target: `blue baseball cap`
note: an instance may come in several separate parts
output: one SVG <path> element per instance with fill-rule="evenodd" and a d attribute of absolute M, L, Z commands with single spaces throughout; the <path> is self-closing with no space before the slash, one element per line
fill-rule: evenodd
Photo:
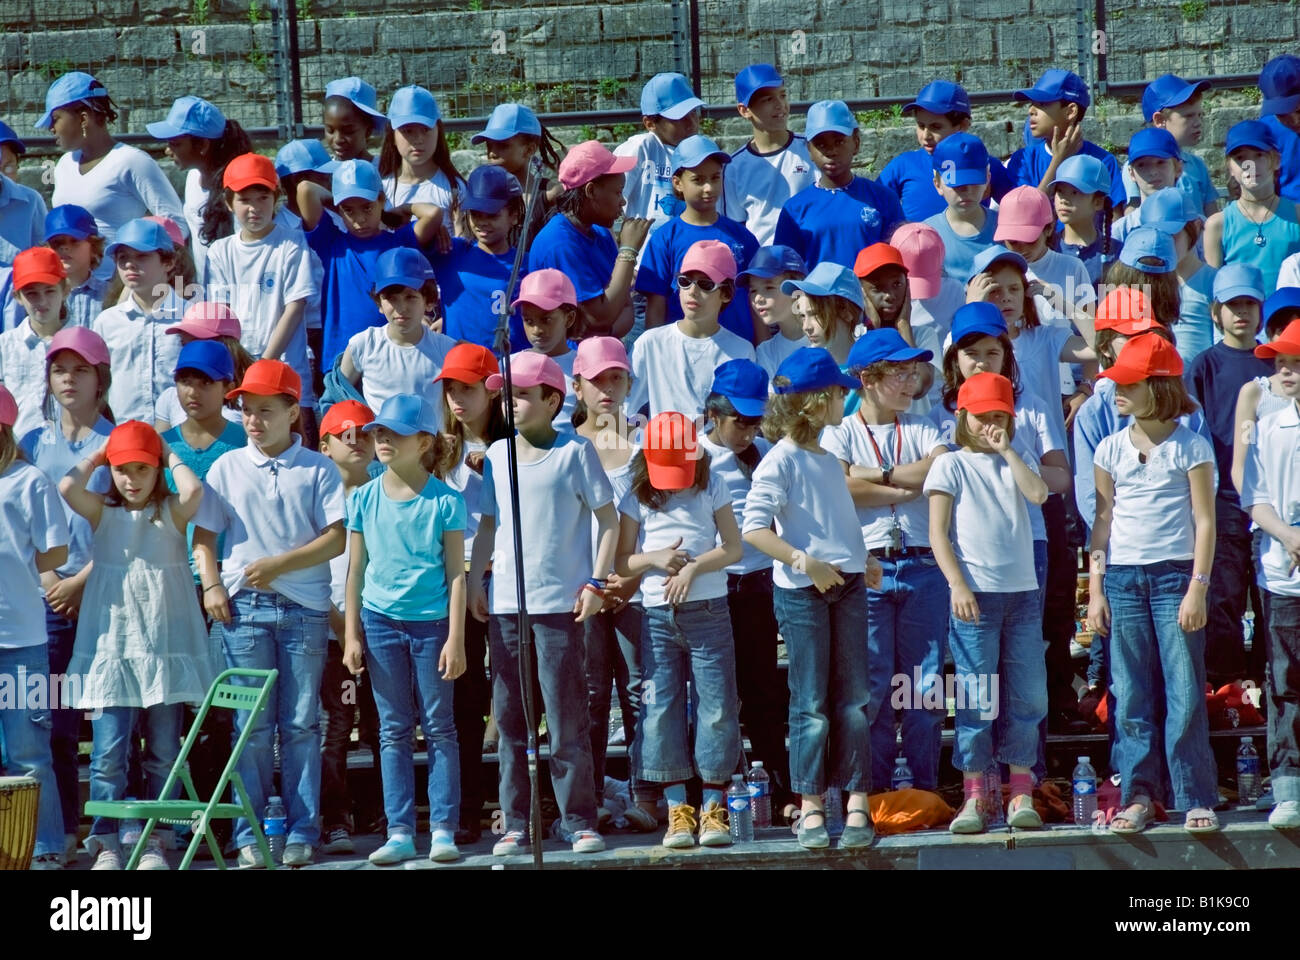
<path fill-rule="evenodd" d="M 702 135 L 697 134 L 683 139 L 671 153 L 671 172 L 674 176 L 681 169 L 693 169 L 709 159 L 717 159 L 720 164 L 728 164 L 732 158 L 711 139 Z"/>
<path fill-rule="evenodd" d="M 522 188 L 517 178 L 502 166 L 484 164 L 474 169 L 469 175 L 465 194 L 460 203 L 463 209 L 494 215 L 500 211 L 511 199 L 522 196 Z"/>
<path fill-rule="evenodd" d="M 1195 209 L 1195 204 L 1190 195 L 1176 187 L 1166 187 L 1144 198 L 1139 209 L 1139 224 L 1152 227 L 1167 233 L 1174 234 L 1181 230 L 1188 222 L 1201 219 L 1201 212 Z"/>
<path fill-rule="evenodd" d="M 1153 122 L 1155 112 L 1166 108 L 1178 106 L 1210 87 L 1209 80 L 1192 84 L 1173 74 L 1165 74 L 1148 84 L 1142 95 L 1142 112 L 1147 123 Z"/>
<path fill-rule="evenodd" d="M 737 100 L 739 104 L 747 106 L 755 93 L 760 89 L 784 86 L 783 80 L 775 68 L 771 64 L 762 63 L 751 65 L 745 68 L 736 75 L 734 86 Z"/>
<path fill-rule="evenodd" d="M 1258 120 L 1246 120 L 1237 123 L 1230 128 L 1227 134 L 1224 151 L 1225 155 L 1231 155 L 1235 150 L 1244 146 L 1249 146 L 1265 151 L 1277 152 L 1279 148 L 1272 132 L 1268 125 Z"/>
<path fill-rule="evenodd" d="M 1066 183 L 1086 194 L 1102 193 L 1108 194 L 1111 188 L 1110 175 L 1103 163 L 1097 158 L 1080 154 L 1076 154 L 1061 162 L 1055 178 L 1050 186 L 1054 186 L 1059 183 Z"/>
<path fill-rule="evenodd" d="M 56 236 L 71 236 L 78 240 L 84 240 L 98 233 L 97 223 L 92 215 L 82 207 L 71 204 L 62 204 L 49 210 L 44 221 L 44 242 L 48 243 Z"/>
<path fill-rule="evenodd" d="M 374 202 L 382 192 L 382 183 L 376 167 L 370 162 L 358 159 L 339 162 L 332 175 L 331 188 L 333 201 L 337 205 L 349 199 L 359 198 Z"/>
<path fill-rule="evenodd" d="M 1120 262 L 1147 273 L 1156 274 L 1169 273 L 1176 269 L 1178 258 L 1172 235 L 1150 226 L 1139 226 L 1128 233 L 1119 254 Z"/>
<path fill-rule="evenodd" d="M 679 73 L 659 73 L 652 77 L 643 87 L 640 100 L 641 112 L 643 116 L 661 116 L 670 120 L 679 120 L 696 109 L 703 106 L 704 102 L 695 96 L 685 77 Z"/>
<path fill-rule="evenodd" d="M 489 117 L 485 129 L 471 138 L 471 142 L 476 144 L 485 140 L 504 141 L 518 134 L 526 134 L 538 137 L 542 135 L 541 124 L 534 112 L 525 105 L 509 103 L 496 106 Z"/>
<path fill-rule="evenodd" d="M 17 135 L 14 130 L 2 121 L 0 121 L 0 145 L 7 144 L 11 144 L 17 154 L 26 154 L 26 145 Z"/>
<path fill-rule="evenodd" d="M 426 89 L 417 85 L 409 85 L 399 89 L 394 93 L 390 102 L 387 118 L 395 129 L 408 124 L 420 124 L 430 128 L 435 128 L 440 120 L 441 115 L 434 96 Z"/>
<path fill-rule="evenodd" d="M 338 167 L 338 161 L 333 160 L 319 140 L 300 139 L 289 142 L 278 151 L 275 157 L 275 166 L 277 175 L 282 178 L 292 175 L 307 172 L 330 174 Z"/>
<path fill-rule="evenodd" d="M 407 247 L 394 247 L 381 254 L 376 260 L 371 288 L 372 292 L 376 294 L 389 287 L 400 286 L 419 290 L 430 280 L 434 279 L 434 273 L 426 257 L 417 250 Z"/>
<path fill-rule="evenodd" d="M 797 290 L 816 296 L 837 296 L 855 303 L 860 310 L 866 310 L 860 283 L 850 268 L 828 261 L 823 261 L 818 264 L 801 280 L 785 280 L 781 285 L 781 291 L 787 295 L 791 295 Z"/>
<path fill-rule="evenodd" d="M 786 386 L 773 385 L 774 393 L 785 394 L 812 391 L 838 385 L 848 390 L 856 390 L 860 385 L 859 381 L 843 373 L 832 355 L 825 348 L 813 347 L 801 347 L 790 354 L 778 367 L 775 376 L 787 378 L 789 382 Z"/>
<path fill-rule="evenodd" d="M 127 222 L 119 229 L 114 240 L 106 249 L 105 254 L 111 260 L 119 248 L 125 247 L 141 252 L 174 252 L 174 244 L 162 224 L 147 219 L 137 218 Z"/>
<path fill-rule="evenodd" d="M 952 187 L 986 183 L 989 178 L 989 155 L 980 138 L 968 133 L 955 133 L 941 140 L 934 148 L 931 158 L 932 166 L 945 186 Z"/>
<path fill-rule="evenodd" d="M 765 370 L 752 360 L 740 358 L 721 363 L 715 370 L 711 391 L 725 396 L 740 415 L 747 417 L 760 417 L 764 415 L 769 389 L 769 379 Z"/>
<path fill-rule="evenodd" d="M 1019 90 L 1014 93 L 1013 99 L 1019 101 L 1031 101 L 1039 104 L 1060 101 L 1074 103 L 1086 108 L 1091 102 L 1087 87 L 1081 77 L 1071 71 L 1060 69 L 1048 69 L 1040 77 L 1033 87 Z"/>
<path fill-rule="evenodd" d="M 386 115 L 377 108 L 377 94 L 374 87 L 358 77 L 353 76 L 335 80 L 328 83 L 325 89 L 325 98 L 340 97 L 347 100 L 360 110 L 375 119 L 377 126 L 382 126 L 387 120 Z"/>
<path fill-rule="evenodd" d="M 36 129 L 49 129 L 52 125 L 52 114 L 55 110 L 73 103 L 98 98 L 108 98 L 108 93 L 105 87 L 91 75 L 83 72 L 68 72 L 56 79 L 47 90 L 45 100 L 45 112 L 35 125 Z"/>
<path fill-rule="evenodd" d="M 859 128 L 856 118 L 845 102 L 840 100 L 822 100 L 814 103 L 809 107 L 804 135 L 807 142 L 824 132 L 837 132 L 848 137 Z"/>
<path fill-rule="evenodd" d="M 1149 127 L 1140 129 L 1131 137 L 1128 147 L 1128 159 L 1130 163 L 1145 157 L 1153 157 L 1171 159 L 1181 159 L 1181 152 L 1174 136 L 1165 129 Z"/>
<path fill-rule="evenodd" d="M 413 394 L 397 394 L 385 399 L 375 419 L 361 427 L 363 432 L 370 432 L 379 427 L 383 427 L 401 436 L 408 436 L 417 432 L 437 434 L 439 430 L 438 420 L 432 404 L 426 398 Z"/>
<path fill-rule="evenodd" d="M 184 345 L 180 351 L 173 375 L 177 376 L 184 370 L 195 370 L 215 381 L 234 381 L 233 363 L 229 350 L 219 339 L 195 339 Z"/>
<path fill-rule="evenodd" d="M 223 135 L 227 120 L 219 109 L 207 101 L 195 96 L 185 96 L 174 101 L 165 120 L 146 124 L 146 128 L 150 135 L 159 140 L 169 140 L 184 136 L 191 136 L 204 139 L 218 139 Z"/>
<path fill-rule="evenodd" d="M 1300 310 L 1300 287 L 1280 287 L 1264 301 L 1262 313 L 1266 327 L 1279 312 L 1289 310 Z"/>
<path fill-rule="evenodd" d="M 1213 286 L 1213 299 L 1220 303 L 1226 303 L 1238 297 L 1247 297 L 1263 303 L 1265 299 L 1262 274 L 1258 268 L 1242 262 L 1224 264 L 1215 275 Z"/>
<path fill-rule="evenodd" d="M 1289 113 L 1300 106 L 1300 57 L 1290 54 L 1282 54 L 1267 62 L 1260 74 L 1258 84 L 1264 98 L 1260 108 L 1261 116 Z"/>
<path fill-rule="evenodd" d="M 951 343 L 956 344 L 969 335 L 976 334 L 983 336 L 1000 337 L 1009 333 L 1007 324 L 999 309 L 987 300 L 964 304 L 954 313 L 950 330 Z"/>
<path fill-rule="evenodd" d="M 933 357 L 933 351 L 910 346 L 896 329 L 891 327 L 881 327 L 868 330 L 854 343 L 848 357 L 848 367 L 853 370 L 861 369 L 877 362 L 907 362 L 915 360 L 930 361 Z"/>
<path fill-rule="evenodd" d="M 806 275 L 808 271 L 802 258 L 793 248 L 783 245 L 776 244 L 759 248 L 752 257 L 746 269 L 737 275 L 737 284 L 743 287 L 748 285 L 747 281 L 749 277 L 769 279 L 783 273 L 798 273 L 801 277 Z"/>
<path fill-rule="evenodd" d="M 969 116 L 972 112 L 969 97 L 966 91 L 960 84 L 943 80 L 934 80 L 919 91 L 915 100 L 903 107 L 903 113 L 906 114 L 916 109 L 921 109 L 940 115 L 958 111 Z"/>
<path fill-rule="evenodd" d="M 1028 263 L 1024 257 L 1001 245 L 994 244 L 985 248 L 973 258 L 970 270 L 966 279 L 966 283 L 999 262 L 1008 262 L 1014 264 L 1023 272 L 1028 272 Z"/>

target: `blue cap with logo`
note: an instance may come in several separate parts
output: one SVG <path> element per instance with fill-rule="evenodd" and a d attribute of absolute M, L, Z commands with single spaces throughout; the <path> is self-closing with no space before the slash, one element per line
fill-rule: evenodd
<path fill-rule="evenodd" d="M 437 416 L 433 406 L 427 398 L 413 394 L 402 394 L 398 393 L 384 400 L 375 419 L 361 427 L 363 432 L 370 432 L 380 427 L 402 436 L 407 436 L 419 432 L 435 434 L 439 432 L 439 425 Z"/>
<path fill-rule="evenodd" d="M 675 175 L 679 170 L 696 168 L 709 159 L 715 159 L 721 164 L 730 163 L 731 156 L 725 152 L 711 139 L 705 136 L 697 134 L 683 139 L 671 153 L 671 172 Z"/>
<path fill-rule="evenodd" d="M 1176 269 L 1178 258 L 1173 238 L 1169 233 L 1150 226 L 1139 226 L 1128 233 L 1119 254 L 1119 260 L 1126 265 L 1147 273 L 1156 274 L 1169 273 Z"/>
<path fill-rule="evenodd" d="M 734 85 L 737 100 L 739 104 L 747 106 L 755 93 L 760 89 L 780 87 L 784 85 L 783 80 L 773 65 L 763 63 L 751 65 L 743 69 L 736 75 Z"/>
<path fill-rule="evenodd" d="M 159 140 L 169 140 L 184 136 L 190 136 L 203 139 L 218 139 L 224 134 L 227 120 L 219 109 L 207 101 L 195 96 L 185 96 L 174 101 L 165 120 L 146 124 L 146 128 L 150 135 Z"/>
<path fill-rule="evenodd" d="M 417 250 L 407 247 L 395 247 L 384 252 L 376 260 L 371 288 L 372 292 L 377 294 L 385 289 L 396 286 L 420 289 L 435 276 L 431 266 L 425 256 Z"/>
<path fill-rule="evenodd" d="M 764 414 L 769 390 L 769 379 L 767 373 L 755 361 L 739 358 L 721 363 L 715 370 L 711 391 L 725 396 L 740 415 L 747 417 L 760 417 Z"/>
<path fill-rule="evenodd" d="M 1176 187 L 1167 187 L 1147 196 L 1139 208 L 1139 224 L 1151 227 L 1172 234 L 1177 233 L 1189 222 L 1200 219 L 1202 213 L 1195 208 L 1195 202 L 1189 194 Z"/>
<path fill-rule="evenodd" d="M 62 204 L 49 210 L 44 221 L 44 242 L 48 243 L 56 236 L 71 236 L 78 240 L 84 240 L 98 233 L 97 223 L 92 215 L 82 207 L 71 204 Z"/>
<path fill-rule="evenodd" d="M 1230 155 L 1236 150 L 1242 147 L 1253 147 L 1262 151 L 1277 152 L 1279 148 L 1273 133 L 1268 125 L 1258 120 L 1245 120 L 1233 125 L 1227 133 L 1224 151 L 1225 155 Z"/>
<path fill-rule="evenodd" d="M 517 178 L 502 166 L 484 164 L 474 169 L 468 177 L 466 190 L 461 205 L 463 209 L 494 215 L 507 205 L 511 199 L 522 196 L 522 188 Z"/>
<path fill-rule="evenodd" d="M 390 103 L 387 119 L 395 129 L 410 124 L 417 124 L 432 128 L 436 127 L 440 119 L 441 115 L 434 96 L 426 89 L 417 85 L 409 85 L 399 89 L 394 93 Z"/>
<path fill-rule="evenodd" d="M 375 119 L 376 127 L 381 127 L 387 119 L 384 113 L 378 109 L 377 93 L 374 87 L 360 78 L 352 76 L 331 81 L 325 87 L 325 98 L 339 97 L 347 100 L 364 113 Z"/>
<path fill-rule="evenodd" d="M 746 269 L 737 275 L 737 283 L 741 286 L 747 286 L 749 278 L 769 279 L 784 273 L 795 273 L 805 277 L 808 271 L 802 257 L 792 248 L 784 245 L 774 244 L 769 246 L 759 248 L 752 257 Z"/>
<path fill-rule="evenodd" d="M 1029 101 L 1039 104 L 1061 101 L 1075 104 L 1086 108 L 1091 102 L 1085 82 L 1074 72 L 1062 69 L 1048 69 L 1040 77 L 1033 87 L 1016 91 L 1012 98 L 1018 101 Z"/>
<path fill-rule="evenodd" d="M 2 121 L 0 121 L 0 145 L 9 144 L 13 148 L 14 152 L 21 155 L 26 153 L 26 147 L 24 142 L 19 138 L 14 130 Z"/>
<path fill-rule="evenodd" d="M 1147 123 L 1153 122 L 1154 115 L 1157 111 L 1183 104 L 1194 96 L 1210 87 L 1209 80 L 1192 84 L 1173 74 L 1165 74 L 1148 84 L 1142 95 L 1142 112 Z"/>
<path fill-rule="evenodd" d="M 915 100 L 903 107 L 904 115 L 919 108 L 938 115 L 956 112 L 971 115 L 971 106 L 968 94 L 960 84 L 944 80 L 934 80 L 919 91 Z"/>
<path fill-rule="evenodd" d="M 1260 74 L 1258 85 L 1264 97 L 1259 110 L 1262 116 L 1290 113 L 1300 106 L 1300 58 L 1292 54 L 1282 54 L 1267 62 Z"/>
<path fill-rule="evenodd" d="M 1130 163 L 1145 157 L 1153 157 L 1167 159 L 1181 159 L 1181 153 L 1177 142 L 1173 135 L 1163 128 L 1150 127 L 1141 129 L 1134 133 L 1130 140 L 1128 148 L 1128 158 Z"/>
<path fill-rule="evenodd" d="M 372 202 L 378 198 L 382 191 L 382 182 L 377 169 L 371 162 L 357 159 L 340 162 L 332 174 L 331 189 L 333 201 L 337 205 L 349 199 L 357 198 Z"/>
<path fill-rule="evenodd" d="M 659 73 L 652 77 L 643 87 L 640 102 L 642 116 L 661 116 L 670 120 L 678 120 L 705 104 L 693 92 L 685 77 L 679 73 Z"/>
<path fill-rule="evenodd" d="M 1220 303 L 1226 303 L 1239 297 L 1247 297 L 1263 303 L 1265 299 L 1262 274 L 1258 268 L 1242 262 L 1224 264 L 1215 274 L 1213 286 L 1213 299 Z"/>
<path fill-rule="evenodd" d="M 930 361 L 933 357 L 933 351 L 910 346 L 897 330 L 891 327 L 881 327 L 868 330 L 853 344 L 848 357 L 848 367 L 856 371 L 877 362 L 907 362 L 917 360 Z"/>
<path fill-rule="evenodd" d="M 979 301 L 963 305 L 954 313 L 950 330 L 951 343 L 956 344 L 971 334 L 977 334 L 981 336 L 999 337 L 1008 334 L 1008 327 L 1005 319 L 998 308 L 988 301 Z"/>
<path fill-rule="evenodd" d="M 797 290 L 816 296 L 837 296 L 856 304 L 860 310 L 866 310 L 860 283 L 850 268 L 828 261 L 822 261 L 813 268 L 803 280 L 784 280 L 780 290 L 787 295 L 791 295 Z"/>
<path fill-rule="evenodd" d="M 101 98 L 108 99 L 108 93 L 105 87 L 91 75 L 83 72 L 69 72 L 58 77 L 47 90 L 45 100 L 45 112 L 35 125 L 36 129 L 49 129 L 52 125 L 52 113 L 57 109 L 80 101 Z"/>
<path fill-rule="evenodd" d="M 945 186 L 952 187 L 986 183 L 989 178 L 989 154 L 979 137 L 966 133 L 955 133 L 941 140 L 935 147 L 931 157 L 932 166 Z"/>
<path fill-rule="evenodd" d="M 113 241 L 106 249 L 105 256 L 111 259 L 119 248 L 128 248 L 142 253 L 153 252 L 174 252 L 174 245 L 165 228 L 159 223 L 147 219 L 137 218 L 127 222 L 119 229 Z"/>
<path fill-rule="evenodd" d="M 1108 194 L 1111 187 L 1110 175 L 1103 163 L 1097 158 L 1080 154 L 1076 154 L 1061 162 L 1051 186 L 1061 183 L 1069 184 L 1081 192 L 1087 194 L 1101 193 Z"/>
<path fill-rule="evenodd" d="M 985 248 L 973 258 L 970 270 L 967 278 L 967 282 L 986 271 L 999 262 L 1006 262 L 1015 265 L 1023 272 L 1028 271 L 1028 263 L 1024 257 L 1001 245 L 994 244 Z"/>
<path fill-rule="evenodd" d="M 841 100 L 822 100 L 814 103 L 809 107 L 804 136 L 809 142 L 822 133 L 835 132 L 848 137 L 859 128 L 856 118 L 845 102 Z"/>
<path fill-rule="evenodd" d="M 825 348 L 813 347 L 801 347 L 789 355 L 779 366 L 776 372 L 776 378 L 786 378 L 789 382 L 785 385 L 773 385 L 774 393 L 783 394 L 814 391 L 833 386 L 839 386 L 849 390 L 857 389 L 860 385 L 859 381 L 843 373 L 832 355 Z"/>
<path fill-rule="evenodd" d="M 299 173 L 312 172 L 331 175 L 340 163 L 331 158 L 319 140 L 299 139 L 290 142 L 281 147 L 275 157 L 275 166 L 277 175 L 282 178 Z"/>
<path fill-rule="evenodd" d="M 173 376 L 179 375 L 183 370 L 195 370 L 215 381 L 234 381 L 233 363 L 229 350 L 221 341 L 214 339 L 195 339 L 181 347 Z"/>
<path fill-rule="evenodd" d="M 484 129 L 471 138 L 471 142 L 476 144 L 485 140 L 504 141 L 518 134 L 524 134 L 540 137 L 542 133 L 541 125 L 535 113 L 529 107 L 519 104 L 510 103 L 497 105 L 493 110 Z"/>

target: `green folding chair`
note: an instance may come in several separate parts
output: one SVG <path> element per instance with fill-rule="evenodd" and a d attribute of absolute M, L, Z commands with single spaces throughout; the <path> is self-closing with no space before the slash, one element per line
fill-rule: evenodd
<path fill-rule="evenodd" d="M 146 819 L 146 824 L 127 862 L 126 869 L 135 869 L 157 823 L 191 826 L 194 835 L 180 864 L 181 871 L 189 868 L 201 841 L 205 839 L 219 869 L 227 868 L 211 826 L 214 819 L 232 819 L 243 816 L 250 824 L 267 869 L 275 869 L 270 849 L 241 778 L 236 768 L 256 719 L 268 704 L 278 675 L 278 670 L 227 669 L 214 680 L 194 721 L 162 790 L 162 796 L 170 796 L 178 779 L 184 786 L 185 798 L 170 800 L 89 801 L 85 806 L 86 815 L 122 819 Z M 214 708 L 250 711 L 250 715 L 232 749 L 227 763 L 209 799 L 205 801 L 197 795 L 188 767 L 188 755 L 197 741 L 208 710 Z M 243 686 L 229 682 L 232 677 L 260 678 L 260 686 Z M 219 802 L 228 783 L 234 787 L 235 804 Z"/>

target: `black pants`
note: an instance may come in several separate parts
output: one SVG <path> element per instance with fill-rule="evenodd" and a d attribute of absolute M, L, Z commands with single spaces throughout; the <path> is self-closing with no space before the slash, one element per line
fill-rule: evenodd
<path fill-rule="evenodd" d="M 1075 711 L 1079 700 L 1073 686 L 1075 674 L 1070 655 L 1070 642 L 1075 636 L 1075 593 L 1077 578 L 1076 554 L 1070 544 L 1064 500 L 1060 494 L 1051 494 L 1042 506 L 1048 549 L 1044 612 L 1042 633 L 1046 647 L 1046 661 L 1049 714 L 1061 710 Z"/>
<path fill-rule="evenodd" d="M 728 598 L 734 645 L 742 730 L 752 745 L 747 759 L 761 761 L 773 783 L 773 799 L 786 799 L 789 781 L 789 764 L 786 746 L 786 721 L 789 710 L 789 689 L 777 666 L 777 624 L 773 607 L 773 585 L 771 569 L 765 569 L 742 575 L 728 575 Z"/>
<path fill-rule="evenodd" d="M 379 771 L 377 728 L 377 714 L 372 689 L 365 673 L 354 678 L 343 665 L 341 649 L 331 633 L 321 683 L 321 705 L 323 710 L 320 808 L 322 825 L 325 832 L 338 828 L 354 829 L 352 791 L 347 778 L 347 754 L 351 746 L 351 735 L 354 725 L 359 725 L 361 742 L 372 751 L 375 773 Z M 377 794 L 365 809 L 382 809 Z M 359 709 L 361 721 L 357 723 Z"/>
<path fill-rule="evenodd" d="M 486 716 L 491 712 L 491 683 L 486 665 L 488 624 L 468 615 L 465 622 L 465 646 L 467 669 L 454 683 L 454 719 L 459 745 L 460 783 L 461 789 L 460 828 L 474 831 L 479 829 L 485 798 L 486 778 L 482 750 L 486 726 Z"/>
<path fill-rule="evenodd" d="M 1216 496 L 1215 503 L 1216 533 L 1214 558 L 1207 598 L 1206 655 L 1206 678 L 1215 689 L 1224 684 L 1249 677 L 1257 678 L 1263 674 L 1266 629 L 1261 616 L 1257 613 L 1255 638 L 1249 664 L 1245 652 L 1242 622 L 1254 581 L 1254 562 L 1249 517 L 1238 505 Z"/>

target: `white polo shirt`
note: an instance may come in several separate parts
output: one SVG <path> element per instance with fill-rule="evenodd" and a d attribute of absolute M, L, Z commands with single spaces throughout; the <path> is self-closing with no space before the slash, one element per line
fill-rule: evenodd
<path fill-rule="evenodd" d="M 673 150 L 666 145 L 653 132 L 647 131 L 631 137 L 612 151 L 617 156 L 633 156 L 638 163 L 625 174 L 623 218 L 647 218 L 651 221 L 646 239 L 637 258 L 638 268 L 649 241 L 654 232 L 684 209 L 684 201 L 677 199 L 672 186 L 671 158 Z"/>
<path fill-rule="evenodd" d="M 118 424 L 133 418 L 151 424 L 156 420 L 156 403 L 159 396 L 174 383 L 174 370 L 180 354 L 180 336 L 165 333 L 167 328 L 181 323 L 187 304 L 170 288 L 152 312 L 146 312 L 132 297 L 101 312 L 92 324 L 92 329 L 103 338 L 109 351 L 113 376 L 108 395 L 108 403 Z"/>
<path fill-rule="evenodd" d="M 362 377 L 360 388 L 366 404 L 377 414 L 385 400 L 397 394 L 414 394 L 424 397 L 433 405 L 440 431 L 442 426 L 442 384 L 433 380 L 440 374 L 448 353 L 457 342 L 444 334 L 424 329 L 421 339 L 414 344 L 400 344 L 389 337 L 386 325 L 367 328 L 353 335 L 346 345 L 354 366 Z"/>
<path fill-rule="evenodd" d="M 1272 505 L 1282 522 L 1292 526 L 1300 526 L 1300 412 L 1293 400 L 1285 406 L 1261 418 L 1257 427 L 1255 442 L 1248 446 L 1241 501 L 1243 509 L 1266 503 Z M 1264 532 L 1261 547 L 1260 581 L 1269 592 L 1281 596 L 1300 597 L 1300 570 L 1293 570 L 1289 555 L 1277 539 Z"/>
<path fill-rule="evenodd" d="M 0 592 L 0 649 L 37 646 L 47 642 L 43 596 L 35 566 L 35 555 L 68 543 L 69 533 L 57 490 L 39 469 L 23 461 L 17 461 L 0 475 L 0 582 L 5 586 Z"/>
<path fill-rule="evenodd" d="M 41 338 L 32 328 L 30 318 L 25 317 L 17 327 L 0 334 L 0 380 L 18 403 L 19 414 L 12 433 L 17 438 L 40 426 L 44 419 L 42 406 L 45 390 L 45 365 L 48 341 Z"/>
<path fill-rule="evenodd" d="M 805 138 L 800 134 L 792 134 L 789 143 L 777 151 L 765 154 L 757 153 L 751 141 L 734 153 L 724 171 L 724 197 L 720 212 L 731 219 L 743 222 L 762 246 L 772 243 L 781 209 L 791 197 L 815 183 L 819 173 L 810 158 Z"/>

